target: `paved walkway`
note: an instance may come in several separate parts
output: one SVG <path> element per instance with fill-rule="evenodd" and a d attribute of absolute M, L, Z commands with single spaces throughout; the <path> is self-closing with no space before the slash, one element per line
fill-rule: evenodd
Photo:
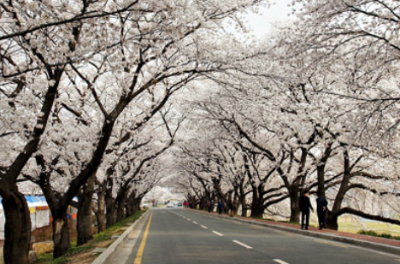
<path fill-rule="evenodd" d="M 400 251 L 400 241 L 398 240 L 390 239 L 350 233 L 331 230 L 326 229 L 320 230 L 314 227 L 309 227 L 309 231 L 301 230 L 299 225 L 287 223 L 277 222 L 267 220 L 248 218 L 240 216 L 234 216 L 231 220 L 237 220 L 252 223 L 266 225 L 273 227 L 278 227 L 287 229 L 297 233 L 301 232 L 307 235 L 313 235 L 318 236 L 318 235 L 330 237 L 336 237 L 346 239 L 354 240 L 369 243 L 379 244 L 383 246 L 394 247 L 396 251 Z M 211 215 L 227 218 L 231 218 L 226 215 L 219 215 L 216 213 L 209 213 L 205 211 L 199 210 L 195 210 L 191 209 L 191 210 L 202 213 L 207 214 L 213 214 Z"/>

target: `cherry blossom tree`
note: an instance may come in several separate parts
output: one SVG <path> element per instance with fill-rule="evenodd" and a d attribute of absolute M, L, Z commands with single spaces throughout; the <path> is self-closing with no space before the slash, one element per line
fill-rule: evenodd
<path fill-rule="evenodd" d="M 42 111 L 26 111 L 34 116 L 38 113 L 37 122 L 27 126 L 34 127 L 32 141 L 26 141 L 28 149 L 20 152 L 17 166 L 12 165 L 14 176 L 8 176 L 8 162 L 4 167 L 2 180 L 15 182 L 25 165 L 36 151 L 40 143 L 42 149 L 35 156 L 35 161 L 45 175 L 49 175 L 48 170 L 53 170 L 52 174 L 67 175 L 65 183 L 68 188 L 61 191 L 59 197 L 53 196 L 54 178 L 44 177 L 41 186 L 52 210 L 55 247 L 54 256 L 58 257 L 64 254 L 69 246 L 66 224 L 66 209 L 80 189 L 97 172 L 118 119 L 132 111 L 137 114 L 130 130 L 135 131 L 160 110 L 174 93 L 196 78 L 223 68 L 224 62 L 232 59 L 230 51 L 223 46 L 228 45 L 233 37 L 220 29 L 229 17 L 236 19 L 235 14 L 262 1 L 241 0 L 233 3 L 228 1 L 216 1 L 212 4 L 178 1 L 171 3 L 156 1 L 149 2 L 133 1 L 121 3 L 117 1 L 77 1 L 68 5 L 60 1 L 30 2 L 19 2 L 9 1 L 2 4 L 2 19 L 12 21 L 2 28 L 3 34 L 0 38 L 4 62 L 2 70 L 2 97 L 15 98 L 5 105 L 5 109 L 11 109 L 16 102 L 15 95 L 23 91 L 21 82 L 34 76 L 37 84 L 29 86 L 34 92 L 37 86 L 50 88 L 39 93 L 33 92 L 34 98 L 45 98 Z M 66 157 L 75 155 L 77 149 L 83 149 L 79 142 L 87 142 L 86 155 L 76 158 L 80 162 L 68 164 Z M 1 133 L 3 138 L 7 137 L 7 145 L 17 135 L 12 128 Z M 65 138 L 61 140 L 67 124 L 76 138 Z M 44 139 L 40 141 L 52 112 L 51 127 Z M 27 230 L 27 209 L 25 205 L 25 220 L 21 220 L 21 230 Z M 6 250 L 6 260 L 12 246 L 7 235 Z M 22 231 L 23 237 L 12 241 L 29 240 L 29 235 Z M 5 204 L 11 196 L 2 191 Z M 14 118 L 21 112 L 8 110 Z M 24 247 L 14 245 L 15 252 Z M 25 125 L 15 124 L 19 131 Z M 32 171 L 25 170 L 25 175 L 29 177 Z M 6 215 L 12 210 L 5 206 Z M 90 140 L 77 139 L 83 135 Z M 52 151 L 43 154 L 44 149 Z M 44 81 L 49 84 L 40 86 Z M 60 169 L 69 166 L 68 170 Z M 55 108 L 55 100 L 59 106 Z"/>

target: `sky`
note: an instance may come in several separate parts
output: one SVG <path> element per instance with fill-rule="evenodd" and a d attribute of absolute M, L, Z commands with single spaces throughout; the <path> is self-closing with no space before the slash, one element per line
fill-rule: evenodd
<path fill-rule="evenodd" d="M 273 5 L 269 8 L 260 8 L 260 14 L 249 13 L 246 18 L 248 21 L 250 26 L 253 30 L 252 34 L 257 38 L 261 39 L 264 35 L 269 33 L 271 28 L 271 23 L 276 22 L 282 22 L 286 21 L 290 19 L 289 13 L 291 13 L 291 8 L 287 6 L 293 1 L 291 0 L 270 0 Z"/>

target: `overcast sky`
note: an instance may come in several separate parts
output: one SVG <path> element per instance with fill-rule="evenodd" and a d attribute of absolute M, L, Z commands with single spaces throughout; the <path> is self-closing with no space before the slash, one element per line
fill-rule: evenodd
<path fill-rule="evenodd" d="M 272 0 L 270 1 L 275 4 L 269 8 L 262 8 L 260 14 L 249 13 L 247 18 L 250 25 L 253 30 L 253 34 L 258 38 L 262 38 L 266 34 L 268 33 L 271 27 L 271 23 L 278 21 L 280 22 L 285 21 L 291 18 L 287 15 L 291 12 L 291 8 L 287 6 L 293 1 L 291 0 Z"/>

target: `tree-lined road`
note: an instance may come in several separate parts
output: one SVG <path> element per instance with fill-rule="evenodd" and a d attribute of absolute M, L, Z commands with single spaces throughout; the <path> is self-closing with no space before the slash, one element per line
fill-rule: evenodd
<path fill-rule="evenodd" d="M 291 264 L 350 263 L 354 264 L 359 263 L 365 264 L 369 263 L 390 264 L 397 263 L 400 259 L 393 255 L 383 254 L 349 245 L 302 236 L 258 226 L 238 222 L 185 210 L 175 210 L 157 209 L 151 211 L 139 227 L 142 231 L 131 251 L 126 251 L 128 255 L 126 260 L 119 252 L 120 263 L 151 264 L 202 263 L 272 263 Z M 115 264 L 116 258 L 109 262 Z"/>

